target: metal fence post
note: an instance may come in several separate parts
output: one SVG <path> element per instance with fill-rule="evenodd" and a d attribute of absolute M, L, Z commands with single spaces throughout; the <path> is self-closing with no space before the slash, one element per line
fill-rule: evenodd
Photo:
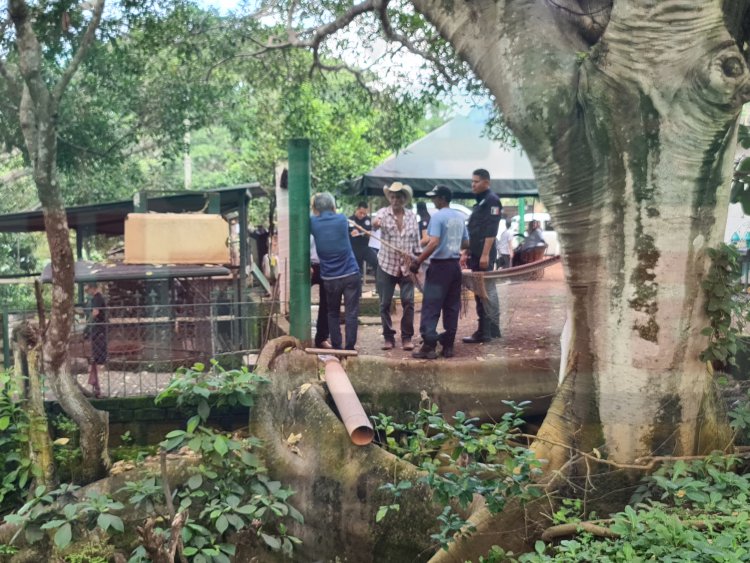
<path fill-rule="evenodd" d="M 290 264 L 289 282 L 290 316 L 290 334 L 301 340 L 309 340 L 311 329 L 310 266 L 310 228 L 309 213 L 311 168 L 310 157 L 310 143 L 308 139 L 291 139 L 288 143 L 289 165 L 289 223 L 294 226 L 290 230 L 289 248 Z"/>

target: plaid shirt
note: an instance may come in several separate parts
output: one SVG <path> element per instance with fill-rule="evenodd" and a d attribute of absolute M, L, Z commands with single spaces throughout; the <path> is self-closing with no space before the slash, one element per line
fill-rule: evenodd
<path fill-rule="evenodd" d="M 393 211 L 391 206 L 378 210 L 376 217 L 381 221 L 381 239 L 386 244 L 382 244 L 378 256 L 379 267 L 389 275 L 397 277 L 408 275 L 408 264 L 401 253 L 394 250 L 389 245 L 405 252 L 412 257 L 417 257 L 421 252 L 419 241 L 419 229 L 416 215 L 408 209 L 404 209 L 403 224 L 403 230 L 399 231 Z"/>

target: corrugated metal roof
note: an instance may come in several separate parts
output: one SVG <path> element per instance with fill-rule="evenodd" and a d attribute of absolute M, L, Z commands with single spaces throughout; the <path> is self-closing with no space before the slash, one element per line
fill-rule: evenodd
<path fill-rule="evenodd" d="M 219 193 L 221 214 L 227 213 L 237 208 L 240 195 L 246 193 L 251 197 L 262 197 L 267 194 L 258 183 L 254 183 L 211 190 L 187 191 L 171 195 L 156 196 L 148 199 L 148 210 L 156 212 L 195 212 L 205 208 L 208 194 Z M 124 231 L 124 221 L 128 214 L 134 211 L 134 204 L 132 200 L 121 201 L 70 207 L 66 208 L 69 227 L 73 229 L 83 229 L 88 234 L 122 235 Z M 44 219 L 42 209 L 17 213 L 0 215 L 0 232 L 23 232 L 44 231 Z"/>

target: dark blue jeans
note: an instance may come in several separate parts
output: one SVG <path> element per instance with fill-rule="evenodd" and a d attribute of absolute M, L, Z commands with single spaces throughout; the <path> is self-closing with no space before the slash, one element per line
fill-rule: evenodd
<path fill-rule="evenodd" d="M 458 259 L 448 260 L 433 259 L 427 269 L 425 281 L 420 324 L 420 332 L 425 344 L 434 347 L 438 341 L 437 325 L 442 311 L 443 319 L 443 326 L 445 333 L 441 340 L 443 345 L 452 346 L 455 340 L 460 310 L 462 280 L 461 271 Z"/>
<path fill-rule="evenodd" d="M 390 310 L 396 286 L 398 283 L 403 312 L 401 323 L 401 339 L 412 338 L 414 334 L 414 284 L 411 278 L 407 275 L 400 277 L 390 275 L 379 267 L 377 273 L 377 288 L 380 299 L 380 311 L 384 340 L 393 341 L 395 333 L 393 328 Z"/>
<path fill-rule="evenodd" d="M 323 280 L 326 292 L 328 311 L 328 324 L 332 347 L 336 349 L 342 349 L 342 338 L 340 326 L 340 309 L 342 298 L 344 302 L 346 338 L 345 349 L 353 350 L 357 340 L 359 308 L 361 289 L 359 272 L 341 278 Z"/>

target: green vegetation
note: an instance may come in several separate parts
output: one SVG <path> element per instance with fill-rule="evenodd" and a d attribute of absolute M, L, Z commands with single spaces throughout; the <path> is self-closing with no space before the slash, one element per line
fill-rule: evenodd
<path fill-rule="evenodd" d="M 381 414 L 374 418 L 378 430 L 384 437 L 383 446 L 391 452 L 421 468 L 426 474 L 417 482 L 426 484 L 432 489 L 435 502 L 444 507 L 439 517 L 440 531 L 431 536 L 440 546 L 445 547 L 453 540 L 455 534 L 465 534 L 473 531 L 466 520 L 460 516 L 457 508 L 466 509 L 477 493 L 486 499 L 488 508 L 494 513 L 501 511 L 510 497 L 522 501 L 539 496 L 539 490 L 532 485 L 533 478 L 540 475 L 541 462 L 535 458 L 528 448 L 513 440 L 519 438 L 519 429 L 523 422 L 521 417 L 525 403 L 517 405 L 511 402 L 505 402 L 510 409 L 499 422 L 479 424 L 479 420 L 457 411 L 452 422 L 447 422 L 435 403 L 428 404 L 412 415 L 412 419 L 406 423 L 396 423 L 392 417 Z M 375 520 L 380 521 L 391 511 L 400 510 L 398 500 L 403 491 L 414 486 L 410 481 L 403 480 L 396 483 L 385 484 L 382 488 L 394 497 L 394 503 L 380 507 Z"/>
<path fill-rule="evenodd" d="M 740 283 L 741 273 L 740 254 L 734 246 L 722 244 L 715 249 L 708 249 L 707 252 L 712 261 L 711 267 L 701 285 L 707 297 L 706 310 L 710 322 L 709 326 L 703 329 L 702 333 L 709 338 L 708 347 L 699 355 L 702 361 L 709 362 L 712 367 L 722 367 L 728 365 L 735 365 L 735 356 L 742 343 L 741 336 L 750 316 L 750 303 Z"/>
<path fill-rule="evenodd" d="M 24 458 L 25 429 L 22 406 L 16 407 L 11 399 L 11 377 L 2 373 L 0 381 L 4 386 L 0 401 L 0 423 L 5 431 L 0 436 L 0 453 L 7 468 L 13 468 L 3 478 L 2 512 L 21 506 L 11 514 L 6 514 L 5 521 L 20 526 L 27 541 L 32 544 L 47 538 L 52 540 L 55 550 L 68 561 L 98 561 L 97 556 L 106 561 L 112 547 L 97 542 L 95 537 L 111 537 L 113 544 L 126 529 L 122 516 L 126 503 L 149 513 L 155 534 L 167 542 L 176 516 L 183 513 L 184 519 L 178 530 L 185 556 L 196 562 L 228 562 L 236 550 L 229 538 L 240 531 L 251 534 L 258 549 L 278 550 L 289 556 L 300 540 L 288 532 L 288 520 L 303 522 L 302 515 L 288 502 L 294 492 L 266 475 L 266 470 L 256 452 L 260 445 L 257 439 L 218 431 L 207 424 L 212 407 L 240 405 L 252 407 L 253 395 L 265 379 L 244 369 L 224 370 L 213 361 L 212 370 L 200 365 L 180 371 L 156 401 L 174 396 L 180 406 L 194 408 L 198 413 L 189 419 L 184 430 L 171 431 L 161 444 L 163 457 L 168 452 L 198 455 L 201 462 L 194 465 L 188 479 L 171 490 L 169 500 L 165 496 L 164 475 L 153 475 L 138 481 L 129 482 L 113 496 L 90 492 L 84 494 L 79 486 L 64 484 L 53 490 L 35 486 L 29 499 L 24 499 L 33 475 L 33 467 Z M 75 440 L 65 437 L 56 446 L 65 446 L 63 456 L 56 450 L 56 461 L 68 463 L 76 456 Z M 64 416 L 54 420 L 59 433 L 75 436 L 75 426 Z M 145 548 L 139 545 L 129 560 L 134 563 L 148 560 Z M 6 553 L 12 553 L 14 546 L 2 546 Z M 177 507 L 170 510 L 173 499 Z"/>

